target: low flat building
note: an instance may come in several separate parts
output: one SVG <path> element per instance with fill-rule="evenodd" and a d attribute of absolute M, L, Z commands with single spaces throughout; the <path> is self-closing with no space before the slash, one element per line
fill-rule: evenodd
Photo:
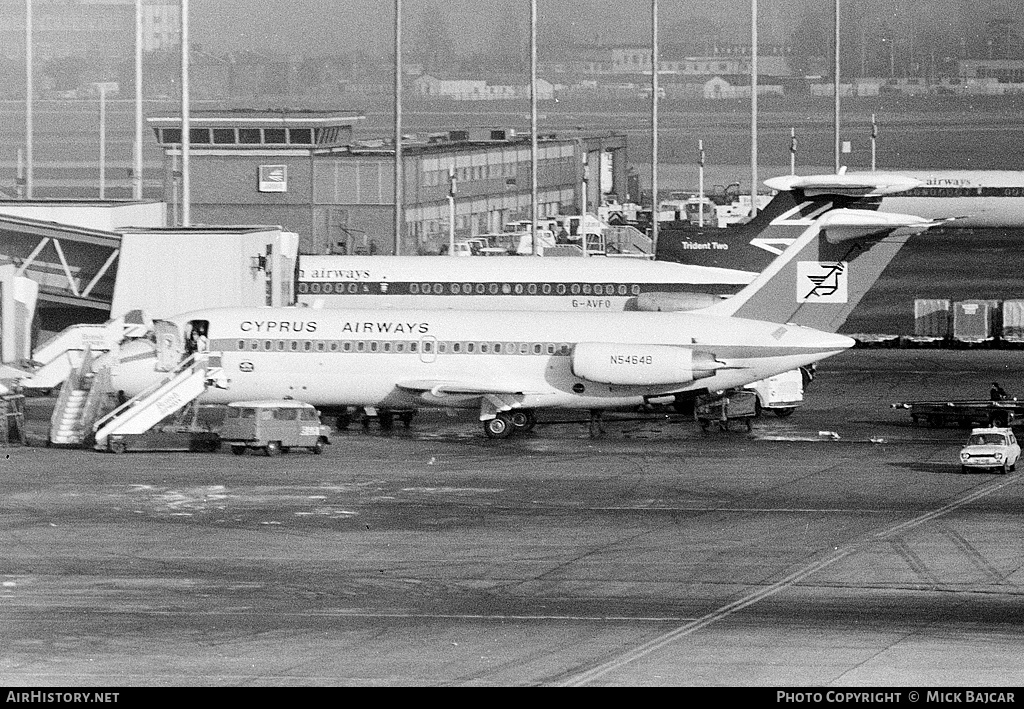
<path fill-rule="evenodd" d="M 459 237 L 499 231 L 505 223 L 529 217 L 532 199 L 531 137 L 507 128 L 475 128 L 402 141 L 403 213 L 401 235 L 395 236 L 394 147 L 392 140 L 356 141 L 352 129 L 363 117 L 354 113 L 314 111 L 229 111 L 194 113 L 190 119 L 190 211 L 192 224 L 272 223 L 300 235 L 300 253 L 437 253 L 448 243 L 450 174 L 455 178 L 455 229 Z M 626 139 L 624 134 L 582 134 L 569 136 L 539 135 L 537 192 L 540 216 L 596 210 L 604 193 L 626 194 Z M 165 200 L 171 207 L 172 224 L 180 213 L 181 116 L 148 118 L 165 153 Z"/>

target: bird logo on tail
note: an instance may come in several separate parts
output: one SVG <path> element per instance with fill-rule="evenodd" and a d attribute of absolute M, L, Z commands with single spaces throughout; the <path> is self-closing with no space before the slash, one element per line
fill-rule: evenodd
<path fill-rule="evenodd" d="M 814 262 L 798 262 L 797 301 L 803 303 L 847 303 L 847 290 L 848 274 L 846 262 L 834 262 L 830 263 Z"/>

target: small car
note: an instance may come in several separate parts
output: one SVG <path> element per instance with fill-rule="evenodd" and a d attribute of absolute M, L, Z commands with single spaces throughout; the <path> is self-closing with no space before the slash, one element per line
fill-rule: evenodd
<path fill-rule="evenodd" d="M 307 448 L 315 454 L 322 453 L 324 444 L 329 443 L 327 432 L 329 428 L 321 424 L 319 413 L 312 405 L 290 399 L 272 400 L 238 401 L 228 404 L 220 434 L 221 442 L 229 445 L 233 454 L 242 455 L 249 449 L 262 449 L 267 456 L 274 456 L 294 448 Z"/>
<path fill-rule="evenodd" d="M 1021 452 L 1021 448 L 1011 428 L 1001 427 L 972 429 L 967 443 L 960 452 L 959 456 L 962 472 L 980 468 L 1006 473 L 1015 470 Z"/>

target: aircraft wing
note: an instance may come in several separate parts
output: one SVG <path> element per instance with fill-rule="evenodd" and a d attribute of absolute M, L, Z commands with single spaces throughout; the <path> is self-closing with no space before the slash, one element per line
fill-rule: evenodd
<path fill-rule="evenodd" d="M 485 407 L 498 411 L 506 410 L 517 407 L 528 394 L 545 392 L 533 391 L 523 387 L 491 382 L 482 382 L 447 380 L 407 380 L 398 382 L 396 386 L 407 391 L 416 392 L 425 403 L 437 406 L 450 406 L 463 405 L 475 399 L 482 399 Z"/>
<path fill-rule="evenodd" d="M 825 213 L 819 218 L 818 223 L 828 241 L 834 243 L 868 237 L 882 237 L 890 235 L 908 236 L 943 225 L 950 220 L 931 220 L 913 215 L 877 212 L 868 210 L 848 209 L 837 209 Z"/>

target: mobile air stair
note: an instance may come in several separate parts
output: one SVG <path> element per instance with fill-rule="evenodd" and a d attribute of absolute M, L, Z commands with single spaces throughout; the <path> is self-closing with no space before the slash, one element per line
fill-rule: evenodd
<path fill-rule="evenodd" d="M 74 370 L 79 369 L 86 358 L 86 351 L 94 355 L 112 350 L 124 339 L 145 337 L 153 328 L 153 323 L 140 311 L 136 310 L 103 324 L 79 324 L 70 326 L 37 347 L 32 353 L 32 371 L 29 376 L 21 378 L 20 385 L 25 389 L 46 390 L 55 389 L 68 379 Z"/>
<path fill-rule="evenodd" d="M 58 446 L 81 447 L 91 435 L 91 424 L 105 405 L 110 391 L 108 370 L 92 371 L 93 358 L 91 352 L 87 347 L 79 364 L 71 369 L 61 389 L 51 417 L 51 423 L 48 444 Z"/>
<path fill-rule="evenodd" d="M 163 379 L 95 421 L 90 428 L 95 449 L 119 452 L 125 436 L 144 434 L 197 399 L 211 383 L 217 383 L 220 375 L 220 356 L 196 352 L 185 359 Z"/>
<path fill-rule="evenodd" d="M 32 352 L 33 371 L 30 376 L 23 378 L 20 383 L 24 388 L 45 390 L 54 389 L 67 380 L 73 371 L 81 367 L 88 351 L 93 354 L 110 350 L 107 324 L 81 324 L 68 327 Z"/>
<path fill-rule="evenodd" d="M 654 259 L 652 238 L 632 226 L 608 226 L 606 241 L 606 249 L 607 255 L 615 257 L 626 257 Z"/>

